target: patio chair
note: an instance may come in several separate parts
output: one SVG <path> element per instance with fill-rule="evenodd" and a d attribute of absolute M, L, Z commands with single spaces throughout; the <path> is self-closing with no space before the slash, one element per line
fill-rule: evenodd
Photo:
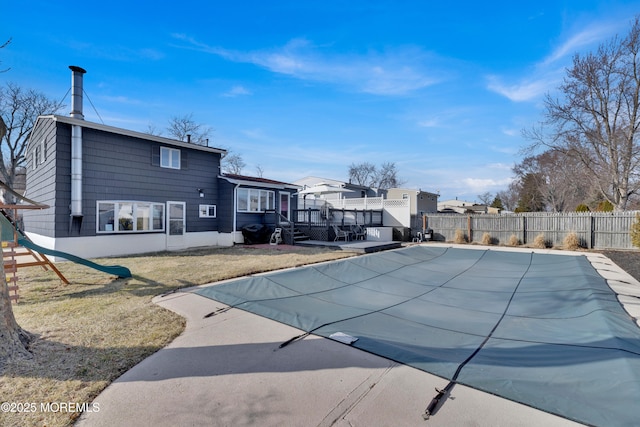
<path fill-rule="evenodd" d="M 366 228 L 360 225 L 356 224 L 355 225 L 351 225 L 351 231 L 355 240 L 366 240 Z"/>
<path fill-rule="evenodd" d="M 342 230 L 336 225 L 332 225 L 335 235 L 334 241 L 336 241 L 340 239 L 344 239 L 346 243 L 350 238 L 350 232 Z"/>

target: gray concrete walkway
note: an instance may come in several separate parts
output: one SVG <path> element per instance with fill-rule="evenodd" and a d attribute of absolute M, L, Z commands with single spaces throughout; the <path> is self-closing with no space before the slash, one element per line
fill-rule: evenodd
<path fill-rule="evenodd" d="M 153 299 L 156 303 L 185 317 L 188 324 L 183 334 L 168 346 L 146 359 L 115 381 L 96 398 L 101 411 L 83 414 L 77 425 L 82 426 L 252 426 L 448 426 L 529 426 L 562 427 L 580 425 L 566 419 L 457 384 L 440 409 L 427 422 L 421 417 L 437 388 L 444 388 L 446 380 L 327 339 L 311 336 L 279 350 L 280 343 L 300 334 L 300 330 L 236 309 L 210 317 L 203 317 L 225 305 L 187 291 Z M 595 255 L 591 262 L 627 291 L 639 292 L 639 284 L 602 256 Z"/>
<path fill-rule="evenodd" d="M 427 423 L 421 415 L 438 387 L 443 388 L 448 381 L 327 339 L 311 336 L 279 350 L 278 345 L 301 332 L 293 328 L 236 309 L 208 318 L 202 317 L 223 305 L 203 297 L 189 293 L 178 293 L 162 298 L 155 298 L 157 303 L 186 317 L 188 323 L 185 332 L 171 344 L 145 360 L 123 375 L 95 399 L 101 411 L 83 414 L 77 426 L 205 426 L 464 426 L 539 426 L 554 427 L 578 425 L 564 419 L 465 387 L 455 386 L 450 398 Z"/>

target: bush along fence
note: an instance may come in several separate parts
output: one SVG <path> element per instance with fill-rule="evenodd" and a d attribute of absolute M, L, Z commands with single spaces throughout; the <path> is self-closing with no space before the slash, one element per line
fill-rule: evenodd
<path fill-rule="evenodd" d="M 566 236 L 573 231 L 578 237 L 581 247 L 592 249 L 637 249 L 631 243 L 630 230 L 636 218 L 637 211 L 626 211 L 622 212 L 550 213 L 541 212 L 514 214 L 472 214 L 466 215 L 444 214 L 426 214 L 427 227 L 433 229 L 433 240 L 453 241 L 457 229 L 462 230 L 468 242 L 480 243 L 487 232 L 490 236 L 494 244 L 508 244 L 514 235 L 521 245 L 532 244 L 538 235 L 543 234 L 548 246 L 561 246 Z"/>

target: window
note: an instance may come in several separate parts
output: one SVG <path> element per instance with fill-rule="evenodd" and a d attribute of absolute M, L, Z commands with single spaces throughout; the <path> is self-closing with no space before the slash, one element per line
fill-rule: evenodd
<path fill-rule="evenodd" d="M 275 195 L 274 191 L 254 189 L 241 188 L 237 190 L 237 212 L 261 212 L 274 209 L 275 205 Z"/>
<path fill-rule="evenodd" d="M 32 158 L 33 158 L 33 169 L 35 170 L 39 165 L 44 163 L 46 159 L 46 140 L 43 139 L 40 144 L 35 147 Z"/>
<path fill-rule="evenodd" d="M 215 218 L 216 216 L 216 205 L 206 205 L 203 204 L 199 205 L 199 217 L 202 218 Z"/>
<path fill-rule="evenodd" d="M 47 140 L 43 139 L 40 144 L 41 151 L 40 154 L 40 158 L 39 163 L 43 163 L 45 162 L 47 157 L 46 148 L 46 141 Z"/>
<path fill-rule="evenodd" d="M 180 159 L 180 154 L 181 154 L 180 150 L 166 147 L 160 147 L 160 166 L 164 168 L 180 169 L 181 160 Z"/>
<path fill-rule="evenodd" d="M 97 233 L 120 233 L 143 232 L 151 232 L 164 231 L 164 204 L 145 202 L 113 201 L 99 201 L 97 204 Z"/>

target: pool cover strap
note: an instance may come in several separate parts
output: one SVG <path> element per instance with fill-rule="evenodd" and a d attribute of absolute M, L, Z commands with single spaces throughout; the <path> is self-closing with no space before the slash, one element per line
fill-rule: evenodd
<path fill-rule="evenodd" d="M 444 389 L 436 389 L 437 394 L 431 401 L 427 407 L 423 416 L 425 420 L 430 418 L 430 416 L 434 414 L 442 397 L 450 393 L 451 390 L 456 383 L 459 375 L 463 368 L 473 359 L 489 340 L 497 328 L 500 323 L 504 318 L 523 278 L 525 277 L 530 268 L 533 255 L 532 253 L 531 261 L 529 262 L 529 266 L 523 274 L 514 289 L 511 297 L 506 305 L 502 315 L 490 332 L 472 354 L 463 361 L 457 368 L 449 383 L 445 387 Z"/>

